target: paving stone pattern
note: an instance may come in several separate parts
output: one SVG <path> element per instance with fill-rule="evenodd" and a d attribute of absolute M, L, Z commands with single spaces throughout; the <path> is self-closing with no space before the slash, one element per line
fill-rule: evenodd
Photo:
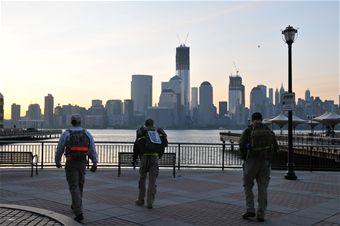
<path fill-rule="evenodd" d="M 134 205 L 138 192 L 138 170 L 123 169 L 121 177 L 117 177 L 117 168 L 100 169 L 95 173 L 87 172 L 86 177 L 83 201 L 84 209 L 85 225 L 140 225 L 151 226 L 155 225 L 176 226 L 201 225 L 217 226 L 224 225 L 263 225 L 254 219 L 249 221 L 242 219 L 241 215 L 245 212 L 245 205 L 242 182 L 242 171 L 238 169 L 234 170 L 203 170 L 183 169 L 177 172 L 178 177 L 172 178 L 171 170 L 161 169 L 157 184 L 156 201 L 152 210 Z M 268 208 L 265 225 L 278 225 L 285 226 L 289 225 L 340 226 L 340 177 L 337 172 L 296 172 L 299 179 L 295 181 L 288 181 L 284 179 L 285 171 L 272 171 L 271 179 L 268 191 Z M 39 208 L 56 212 L 70 217 L 74 217 L 70 207 L 71 199 L 69 194 L 64 170 L 52 169 L 40 170 L 39 175 L 31 178 L 25 169 L 0 169 L 0 203 L 14 204 Z M 7 210 L 1 210 L 0 222 L 8 221 L 12 217 Z M 21 220 L 34 218 L 26 213 L 21 216 Z M 255 184 L 254 192 L 257 196 L 257 188 Z"/>
<path fill-rule="evenodd" d="M 15 225 L 21 226 L 22 225 L 35 226 L 33 225 L 42 226 L 62 226 L 62 224 L 55 220 L 51 218 L 24 210 L 19 210 L 7 208 L 2 208 L 1 206 L 0 211 L 0 225 L 4 226 Z"/>

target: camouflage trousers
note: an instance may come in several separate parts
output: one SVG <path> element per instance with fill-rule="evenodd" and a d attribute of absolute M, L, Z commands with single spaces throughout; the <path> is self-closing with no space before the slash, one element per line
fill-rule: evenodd
<path fill-rule="evenodd" d="M 247 212 L 255 213 L 254 200 L 254 194 L 252 190 L 254 183 L 255 178 L 257 183 L 258 189 L 258 205 L 257 216 L 264 217 L 267 206 L 267 189 L 269 184 L 270 178 L 271 165 L 270 161 L 266 160 L 261 160 L 253 158 L 249 158 L 244 162 L 243 167 L 243 182 L 244 190 L 246 198 L 246 208 Z"/>
<path fill-rule="evenodd" d="M 143 201 L 144 201 L 145 196 L 146 192 L 146 181 L 147 173 L 149 173 L 149 180 L 147 194 L 147 205 L 152 205 L 154 201 L 156 193 L 156 180 L 158 176 L 159 171 L 158 162 L 158 156 L 152 155 L 143 155 L 141 159 L 139 173 L 140 173 L 139 186 L 139 193 L 138 200 Z"/>
<path fill-rule="evenodd" d="M 76 162 L 72 161 L 68 161 L 66 162 L 65 171 L 70 193 L 72 198 L 72 205 L 73 211 L 76 216 L 80 214 L 82 214 L 82 201 L 84 182 L 85 182 L 86 162 L 84 161 L 78 161 Z"/>

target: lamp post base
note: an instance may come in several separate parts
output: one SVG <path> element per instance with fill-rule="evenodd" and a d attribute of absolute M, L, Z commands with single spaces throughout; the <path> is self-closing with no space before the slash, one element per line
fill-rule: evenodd
<path fill-rule="evenodd" d="M 285 176 L 285 179 L 290 180 L 297 180 L 297 177 L 294 171 L 288 171 Z"/>

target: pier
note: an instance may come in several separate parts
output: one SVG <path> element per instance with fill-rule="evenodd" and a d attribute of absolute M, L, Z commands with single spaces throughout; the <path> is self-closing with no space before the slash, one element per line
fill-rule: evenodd
<path fill-rule="evenodd" d="M 25 140 L 37 140 L 52 139 L 59 138 L 62 132 L 62 130 L 52 129 L 54 130 L 48 129 L 47 130 L 41 129 L 42 130 L 34 129 L 23 129 L 11 128 L 7 128 L 5 129 L 0 129 L 0 141 L 5 141 L 12 140 L 10 141 Z"/>

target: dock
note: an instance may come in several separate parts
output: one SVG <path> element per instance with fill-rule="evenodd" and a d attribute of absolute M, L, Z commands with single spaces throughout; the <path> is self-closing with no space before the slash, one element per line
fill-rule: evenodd
<path fill-rule="evenodd" d="M 11 140 L 11 141 L 16 140 L 37 140 L 52 139 L 59 138 L 62 132 L 62 130 L 58 129 L 39 129 L 41 130 L 35 129 L 24 129 L 10 128 L 6 128 L 4 129 L 0 129 L 0 141 L 4 141 Z"/>
<path fill-rule="evenodd" d="M 293 134 L 293 147 L 294 153 L 303 156 L 313 157 L 317 158 L 330 159 L 334 160 L 339 163 L 340 161 L 340 138 L 334 138 L 317 135 L 310 136 L 306 134 Z M 220 140 L 223 142 L 238 143 L 240 138 L 241 134 L 237 133 L 227 132 L 220 132 Z M 288 135 L 278 135 L 277 133 L 276 137 L 279 145 L 282 151 L 287 151 L 288 143 Z"/>

